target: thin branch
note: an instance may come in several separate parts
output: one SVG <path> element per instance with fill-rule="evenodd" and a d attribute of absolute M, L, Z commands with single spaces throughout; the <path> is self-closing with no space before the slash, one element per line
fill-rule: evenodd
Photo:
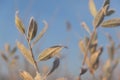
<path fill-rule="evenodd" d="M 87 50 L 83 60 L 82 65 L 84 65 L 88 54 L 88 50 L 91 42 L 93 38 L 97 28 L 94 28 L 93 32 L 92 33 L 89 41 L 87 45 L 87 49 L 85 50 Z"/>
<path fill-rule="evenodd" d="M 39 73 L 39 69 L 37 63 L 33 54 L 32 46 L 31 45 L 29 40 L 26 35 L 24 35 L 26 40 L 27 40 L 28 46 L 30 50 L 32 58 L 33 58 L 34 62 L 34 66 L 37 72 Z"/>

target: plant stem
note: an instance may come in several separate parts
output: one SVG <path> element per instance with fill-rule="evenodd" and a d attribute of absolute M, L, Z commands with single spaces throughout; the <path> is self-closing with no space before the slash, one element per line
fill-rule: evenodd
<path fill-rule="evenodd" d="M 27 40 L 28 46 L 30 50 L 32 58 L 33 58 L 34 62 L 34 66 L 37 72 L 39 73 L 39 69 L 37 63 L 33 54 L 32 46 L 31 45 L 29 40 L 26 35 L 24 35 L 26 40 Z"/>
<path fill-rule="evenodd" d="M 92 33 L 89 41 L 87 45 L 86 53 L 83 60 L 82 65 L 84 65 L 88 54 L 88 50 L 91 42 L 93 38 L 97 28 L 94 28 L 93 32 Z"/>

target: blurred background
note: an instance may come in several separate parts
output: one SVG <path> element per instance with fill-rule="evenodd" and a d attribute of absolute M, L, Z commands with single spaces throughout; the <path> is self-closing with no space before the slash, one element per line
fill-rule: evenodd
<path fill-rule="evenodd" d="M 7 0 L 0 0 L 0 50 L 3 51 L 5 50 L 6 46 L 10 46 L 10 49 L 12 49 L 16 46 L 16 42 L 17 40 L 22 42 L 27 45 L 25 40 L 23 36 L 19 33 L 15 25 L 15 14 L 16 10 L 19 10 L 19 15 L 25 25 L 25 28 L 28 29 L 29 20 L 32 15 L 38 23 L 38 32 L 37 34 L 43 29 L 44 25 L 41 21 L 45 20 L 47 21 L 49 26 L 47 31 L 40 41 L 35 46 L 33 49 L 34 50 L 34 54 L 37 60 L 37 57 L 41 51 L 49 47 L 54 45 L 61 44 L 68 46 L 68 49 L 63 49 L 61 53 L 63 57 L 61 60 L 61 63 L 58 69 L 49 76 L 51 80 L 55 80 L 56 78 L 63 77 L 69 77 L 68 80 L 72 80 L 79 76 L 81 66 L 83 58 L 83 55 L 80 50 L 78 44 L 80 39 L 84 38 L 84 36 L 89 36 L 89 35 L 84 29 L 81 25 L 82 22 L 86 22 L 92 32 L 93 28 L 92 24 L 93 22 L 93 17 L 90 13 L 89 7 L 88 2 L 89 4 L 89 0 Z M 25 70 L 29 72 L 35 76 L 35 74 L 31 73 L 34 71 L 33 67 L 26 61 L 19 51 L 16 51 L 14 55 L 15 56 L 8 57 L 9 52 L 5 53 L 9 59 L 6 62 L 1 56 L 0 59 L 0 80 L 18 80 L 20 79 L 18 73 L 21 70 Z M 98 30 L 98 44 L 104 46 L 104 51 L 100 58 L 101 62 L 102 65 L 106 59 L 107 60 L 108 56 L 106 47 L 109 43 L 108 39 L 106 37 L 105 33 L 107 33 L 111 35 L 116 44 L 120 44 L 120 31 L 119 33 L 120 29 L 119 27 L 113 28 L 104 28 L 100 27 Z M 109 19 L 114 17 L 116 18 L 120 17 L 120 10 L 119 3 L 120 5 L 120 0 L 111 0 L 110 7 L 113 9 L 115 9 L 116 13 L 108 18 L 107 16 L 104 20 Z M 39 61 L 39 65 L 41 72 L 45 72 L 45 70 L 52 67 L 52 65 L 53 59 L 49 59 L 51 60 L 40 62 Z M 104 1 L 105 0 L 94 0 L 95 3 L 98 11 L 100 9 Z M 83 76 L 86 80 L 90 79 L 91 75 L 90 76 L 89 72 Z M 18 59 L 18 62 L 14 65 L 11 68 L 10 64 L 14 64 L 13 58 Z M 119 71 L 118 68 L 115 75 L 118 77 L 120 77 L 116 75 L 120 75 L 118 71 Z M 119 53 L 116 55 L 119 56 Z"/>

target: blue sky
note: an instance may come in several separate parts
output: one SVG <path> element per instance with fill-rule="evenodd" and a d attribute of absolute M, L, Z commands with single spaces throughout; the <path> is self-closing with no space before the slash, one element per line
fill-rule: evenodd
<path fill-rule="evenodd" d="M 70 65 L 73 69 L 71 70 L 72 72 L 77 71 L 76 75 L 78 72 L 79 74 L 78 70 L 80 67 L 81 62 L 83 57 L 80 53 L 80 51 L 78 47 L 78 41 L 86 35 L 88 35 L 85 31 L 80 25 L 80 22 L 84 21 L 87 23 L 91 30 L 92 30 L 92 22 L 93 18 L 90 13 L 88 3 L 89 0 L 7 0 L 0 0 L 0 48 L 3 49 L 4 44 L 7 43 L 11 44 L 13 47 L 15 44 L 16 40 L 24 40 L 24 39 L 17 30 L 14 23 L 14 17 L 16 9 L 18 9 L 20 13 L 19 14 L 25 25 L 27 30 L 27 28 L 30 17 L 33 16 L 38 23 L 40 32 L 43 27 L 42 20 L 46 20 L 48 22 L 49 26 L 49 27 L 45 35 L 40 41 L 39 43 L 43 45 L 38 49 L 42 50 L 53 45 L 60 44 L 68 45 L 70 49 L 62 51 L 67 54 L 67 60 L 68 68 Z M 114 40 L 117 42 L 116 34 L 119 30 L 120 32 L 119 28 L 115 28 L 109 29 L 100 28 L 98 29 L 99 33 L 98 35 L 99 39 L 99 44 L 105 46 L 107 45 L 108 41 L 103 33 L 103 32 L 107 32 L 111 34 L 112 35 Z M 115 17 L 120 17 L 120 9 L 119 4 L 120 6 L 120 0 L 111 0 L 111 4 L 110 6 L 111 8 L 116 10 L 116 13 L 108 18 L 105 19 L 107 19 Z M 65 22 L 67 21 L 71 22 L 72 26 L 72 30 L 69 32 L 66 31 L 66 26 Z M 103 2 L 103 0 L 95 0 L 96 6 L 97 4 L 97 9 L 101 9 L 100 8 Z M 66 43 L 68 38 L 71 40 L 67 43 L 69 44 Z M 106 56 L 103 56 L 103 58 L 106 58 Z"/>

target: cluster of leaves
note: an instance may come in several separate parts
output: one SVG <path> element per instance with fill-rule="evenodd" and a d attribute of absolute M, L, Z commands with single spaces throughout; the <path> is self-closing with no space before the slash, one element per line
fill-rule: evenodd
<path fill-rule="evenodd" d="M 15 23 L 17 28 L 21 34 L 23 34 L 28 44 L 29 49 L 24 46 L 24 44 L 22 44 L 22 43 L 18 41 L 16 42 L 17 46 L 17 47 L 19 50 L 23 55 L 27 61 L 33 65 L 36 70 L 36 76 L 34 79 L 28 72 L 24 71 L 21 71 L 20 73 L 21 77 L 25 80 L 45 80 L 49 74 L 50 75 L 55 69 L 57 69 L 60 63 L 60 58 L 56 56 L 63 48 L 66 48 L 66 46 L 58 45 L 52 46 L 42 51 L 38 57 L 38 60 L 35 60 L 34 54 L 33 53 L 33 49 L 34 45 L 38 42 L 45 33 L 48 27 L 48 25 L 46 21 L 44 20 L 43 22 L 45 25 L 44 29 L 38 34 L 38 37 L 37 35 L 37 31 L 38 27 L 37 22 L 33 19 L 35 18 L 31 17 L 29 22 L 27 34 L 26 33 L 25 27 L 21 19 L 19 18 L 18 11 L 16 11 L 15 18 Z M 54 57 L 55 57 L 55 60 L 54 60 L 52 69 L 44 76 L 41 76 L 40 72 L 39 71 L 38 63 L 37 61 L 45 61 Z"/>
<path fill-rule="evenodd" d="M 102 46 L 98 46 L 97 30 L 99 27 L 100 26 L 104 28 L 108 28 L 120 26 L 120 18 L 115 18 L 108 20 L 104 21 L 106 20 L 104 20 L 106 16 L 107 17 L 113 14 L 114 13 L 116 12 L 112 9 L 108 9 L 110 8 L 110 0 L 105 0 L 102 6 L 99 11 L 97 11 L 94 1 L 95 0 L 89 0 L 89 5 L 90 11 L 93 17 L 94 17 L 93 22 L 93 31 L 90 31 L 90 30 L 86 23 L 84 22 L 83 21 L 82 25 L 85 29 L 90 35 L 90 37 L 85 37 L 84 39 L 80 40 L 79 45 L 79 46 L 81 50 L 84 55 L 83 63 L 82 65 L 83 67 L 81 69 L 80 75 L 84 74 L 89 68 L 90 73 L 94 75 L 94 73 L 98 67 L 99 65 L 99 58 L 102 52 L 103 52 L 103 48 Z M 106 78 L 102 80 L 110 80 L 110 76 L 111 76 L 110 74 L 113 70 L 114 69 L 110 67 L 111 65 L 112 60 L 111 62 L 112 58 L 113 60 L 114 49 L 113 51 L 114 45 L 114 44 L 112 40 L 110 38 L 111 44 L 111 45 L 112 46 L 108 47 L 110 56 L 110 59 L 107 61 L 106 62 L 105 68 L 104 73 L 105 71 L 105 76 L 109 76 Z M 118 62 L 118 60 L 115 60 L 115 65 L 111 67 L 115 67 Z M 85 62 L 87 66 L 87 68 L 84 68 Z"/>
<path fill-rule="evenodd" d="M 17 47 L 15 45 L 12 49 L 11 47 L 7 42 L 4 46 L 4 50 L 0 50 L 0 53 L 2 58 L 8 65 L 9 66 L 15 66 L 15 64 L 16 64 L 18 59 L 19 59 L 18 55 L 15 55 L 16 51 L 17 51 Z"/>

